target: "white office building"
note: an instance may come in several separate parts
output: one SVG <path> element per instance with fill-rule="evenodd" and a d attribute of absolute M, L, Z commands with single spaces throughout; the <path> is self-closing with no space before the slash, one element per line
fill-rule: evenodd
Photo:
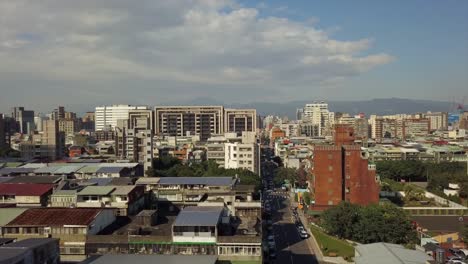
<path fill-rule="evenodd" d="M 150 109 L 146 106 L 117 105 L 110 106 L 100 106 L 95 108 L 95 131 L 109 130 L 113 130 L 117 125 L 117 120 L 125 120 L 129 119 L 129 112 L 132 110 L 146 110 Z"/>
<path fill-rule="evenodd" d="M 330 130 L 334 123 L 334 113 L 328 110 L 328 103 L 322 102 L 315 102 L 311 104 L 306 104 L 303 111 L 302 118 L 304 123 L 308 123 L 318 127 L 319 135 L 317 136 L 325 136 Z"/>

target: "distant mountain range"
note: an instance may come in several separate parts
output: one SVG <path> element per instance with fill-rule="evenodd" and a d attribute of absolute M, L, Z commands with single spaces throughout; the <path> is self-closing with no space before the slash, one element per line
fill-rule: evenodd
<path fill-rule="evenodd" d="M 364 113 L 368 116 L 372 114 L 383 115 L 389 114 L 410 113 L 425 112 L 429 111 L 436 112 L 447 112 L 454 111 L 454 107 L 453 103 L 440 101 L 418 100 L 395 98 L 387 98 L 383 99 L 377 99 L 358 101 L 328 101 L 330 111 L 337 112 L 343 112 L 353 114 Z M 287 116 L 290 118 L 295 118 L 296 109 L 304 107 L 306 103 L 311 103 L 314 101 L 294 101 L 281 103 L 256 102 L 241 104 L 223 104 L 223 103 L 210 98 L 196 98 L 196 99 L 182 103 L 188 105 L 224 105 L 225 107 L 242 108 L 256 108 L 258 113 L 261 115 L 270 115 Z"/>
<path fill-rule="evenodd" d="M 377 99 L 357 101 L 327 101 L 329 105 L 329 110 L 335 112 L 343 112 L 353 114 L 364 113 L 368 116 L 372 114 L 383 115 L 389 114 L 410 113 L 425 112 L 429 111 L 436 112 L 456 112 L 454 103 L 441 101 L 419 100 L 395 98 L 385 98 L 383 99 Z M 264 102 L 239 103 L 231 104 L 226 104 L 220 101 L 210 98 L 195 98 L 188 101 L 176 101 L 150 105 L 150 106 L 159 105 L 224 105 L 225 107 L 240 108 L 256 108 L 259 115 L 268 115 L 287 116 L 294 119 L 296 114 L 296 109 L 304 107 L 306 103 L 311 103 L 315 100 L 301 101 L 293 101 L 280 103 Z M 81 104 L 79 105 L 73 105 L 65 106 L 71 108 L 81 114 L 87 111 L 94 111 L 95 105 L 87 104 Z M 137 105 L 139 103 L 129 102 L 129 104 Z M 104 105 L 107 103 L 102 103 L 99 105 Z M 464 109 L 468 109 L 466 105 Z"/>

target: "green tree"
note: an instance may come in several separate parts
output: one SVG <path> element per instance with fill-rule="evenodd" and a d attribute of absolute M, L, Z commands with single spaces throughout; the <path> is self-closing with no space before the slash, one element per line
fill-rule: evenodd
<path fill-rule="evenodd" d="M 344 201 L 337 206 L 327 210 L 322 214 L 321 223 L 324 228 L 329 234 L 337 236 L 344 239 L 350 239 L 362 243 L 386 242 L 400 244 L 406 244 L 413 243 L 418 239 L 409 217 L 402 209 L 391 204 L 363 206 L 354 205 Z"/>
<path fill-rule="evenodd" d="M 280 185 L 284 183 L 284 181 L 288 180 L 289 182 L 294 183 L 297 173 L 295 169 L 291 168 L 289 168 L 279 167 L 276 171 L 273 180 L 275 185 Z"/>
<path fill-rule="evenodd" d="M 338 206 L 330 208 L 323 213 L 321 217 L 321 223 L 324 229 L 330 234 L 336 236 L 340 238 L 352 238 L 354 231 L 353 229 L 359 220 L 359 216 L 360 206 L 352 204 L 348 202 L 341 202 Z"/>

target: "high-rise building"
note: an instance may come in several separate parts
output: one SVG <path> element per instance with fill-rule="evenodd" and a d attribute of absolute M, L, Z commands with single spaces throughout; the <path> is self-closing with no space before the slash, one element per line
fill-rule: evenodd
<path fill-rule="evenodd" d="M 296 110 L 296 120 L 302 120 L 303 118 L 304 110 L 303 108 L 299 108 L 297 109 Z"/>
<path fill-rule="evenodd" d="M 41 145 L 47 149 L 47 153 L 46 156 L 51 160 L 55 160 L 63 157 L 64 153 L 64 144 L 65 140 L 64 133 L 59 131 L 59 125 L 57 120 L 44 120 L 43 123 L 43 129 L 42 140 Z"/>
<path fill-rule="evenodd" d="M 374 124 L 372 126 L 372 135 L 375 140 L 380 141 L 385 138 L 396 138 L 397 136 L 397 120 L 377 117 L 373 120 Z"/>
<path fill-rule="evenodd" d="M 397 130 L 396 134 L 397 138 L 405 140 L 408 139 L 416 137 L 424 137 L 430 134 L 430 120 L 426 118 L 408 118 L 401 120 L 397 120 Z"/>
<path fill-rule="evenodd" d="M 429 119 L 430 121 L 430 129 L 431 131 L 440 130 L 447 130 L 448 128 L 448 113 L 446 112 L 429 112 L 425 114 L 425 118 Z"/>
<path fill-rule="evenodd" d="M 5 126 L 5 122 L 3 116 L 4 115 L 0 113 L 0 148 L 2 148 L 6 147 L 7 144 L 6 139 Z"/>
<path fill-rule="evenodd" d="M 60 120 L 65 118 L 65 108 L 63 106 L 59 106 L 56 110 L 55 108 L 51 114 L 51 119 L 54 120 Z"/>
<path fill-rule="evenodd" d="M 124 120 L 128 119 L 128 115 L 130 110 L 145 110 L 150 109 L 146 106 L 142 106 L 120 105 L 114 105 L 110 106 L 100 106 L 95 108 L 95 131 L 108 130 L 113 130 L 117 125 L 117 120 Z"/>
<path fill-rule="evenodd" d="M 340 124 L 349 125 L 353 127 L 355 135 L 355 137 L 359 139 L 368 138 L 369 134 L 369 130 L 368 121 L 364 116 L 351 116 L 348 114 L 344 114 L 337 118 L 337 123 Z"/>
<path fill-rule="evenodd" d="M 223 117 L 224 110 L 222 106 L 169 106 L 165 107 L 155 107 L 155 116 L 156 120 L 155 124 L 156 128 L 156 133 L 161 135 L 176 136 L 199 135 L 201 140 L 204 141 L 208 139 L 211 135 L 223 133 L 223 126 L 224 122 Z"/>
<path fill-rule="evenodd" d="M 115 130 L 116 134 L 115 136 L 116 156 L 122 159 L 126 159 L 135 162 L 143 163 L 145 171 L 146 171 L 152 167 L 152 161 L 154 156 L 153 151 L 153 138 L 154 134 L 152 129 L 153 125 L 153 111 L 141 109 L 139 110 L 130 110 L 127 119 L 118 120 L 118 124 Z"/>
<path fill-rule="evenodd" d="M 315 196 L 315 208 L 321 209 L 336 205 L 343 201 L 348 201 L 355 204 L 366 205 L 379 202 L 379 184 L 375 169 L 375 165 L 369 164 L 367 155 L 361 151 L 361 147 L 357 145 L 350 145 L 354 140 L 353 128 L 342 125 L 335 128 L 335 146 L 314 146 L 313 165 L 314 163 L 313 172 L 314 178 L 313 185 Z"/>
<path fill-rule="evenodd" d="M 12 109 L 12 113 L 11 117 L 15 119 L 18 124 L 19 131 L 16 131 L 24 134 L 31 134 L 33 133 L 35 129 L 34 120 L 34 111 L 30 110 L 25 110 L 24 107 L 15 107 L 13 108 Z"/>
<path fill-rule="evenodd" d="M 82 118 L 82 129 L 86 130 L 87 131 L 94 131 L 95 129 L 95 113 L 93 112 L 86 112 L 84 116 Z"/>
<path fill-rule="evenodd" d="M 306 104 L 303 112 L 302 119 L 304 123 L 309 123 L 318 126 L 319 136 L 324 136 L 331 133 L 331 129 L 334 123 L 334 113 L 328 110 L 328 104 L 324 102 L 315 102 L 311 104 Z"/>
<path fill-rule="evenodd" d="M 224 132 L 235 132 L 240 135 L 243 131 L 255 132 L 257 127 L 257 115 L 255 109 L 224 109 Z"/>

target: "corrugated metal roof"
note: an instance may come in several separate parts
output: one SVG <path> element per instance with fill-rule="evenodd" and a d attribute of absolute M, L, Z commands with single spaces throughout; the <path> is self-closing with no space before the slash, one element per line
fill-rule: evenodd
<path fill-rule="evenodd" d="M 82 168 L 84 166 L 79 165 L 75 165 L 73 166 L 63 166 L 59 168 L 59 169 L 54 172 L 54 174 L 70 174 L 75 172 Z"/>
<path fill-rule="evenodd" d="M 55 172 L 55 171 L 59 169 L 59 167 L 55 166 L 51 166 L 53 167 L 42 167 L 35 170 L 34 169 L 34 173 L 39 174 L 51 174 Z"/>
<path fill-rule="evenodd" d="M 115 188 L 114 192 L 111 193 L 114 195 L 126 195 L 132 191 L 137 186 L 133 186 L 127 185 L 129 186 L 112 186 Z"/>
<path fill-rule="evenodd" d="M 77 194 L 79 195 L 107 195 L 111 193 L 115 188 L 114 186 L 90 186 L 86 187 Z"/>
<path fill-rule="evenodd" d="M 90 183 L 94 183 L 98 186 L 103 186 L 110 185 L 110 184 L 112 180 L 112 178 L 91 178 L 86 181 Z"/>
<path fill-rule="evenodd" d="M 6 226 L 52 226 L 75 225 L 87 225 L 91 224 L 95 217 L 105 209 L 91 208 L 33 208 L 24 212 L 8 224 Z"/>
<path fill-rule="evenodd" d="M 9 223 L 25 211 L 28 209 L 26 208 L 0 208 L 0 227 L 3 226 L 7 225 Z"/>
<path fill-rule="evenodd" d="M 48 192 L 52 190 L 54 186 L 53 184 L 40 184 L 18 183 L 1 183 L 0 186 L 0 195 L 5 195 L 28 196 L 41 196 Z"/>
<path fill-rule="evenodd" d="M 82 168 L 78 170 L 78 173 L 96 173 L 100 167 L 98 166 L 86 166 L 82 167 Z"/>
<path fill-rule="evenodd" d="M 177 217 L 175 221 L 174 226 L 215 226 L 219 221 L 221 214 L 223 210 L 223 207 L 217 206 L 206 206 L 202 207 L 194 206 L 190 206 L 192 207 L 187 207 L 182 210 Z"/>
<path fill-rule="evenodd" d="M 47 167 L 47 164 L 45 163 L 28 163 L 20 167 L 23 168 L 40 168 Z"/>
<path fill-rule="evenodd" d="M 123 167 L 102 167 L 98 169 L 96 173 L 119 173 L 125 168 Z"/>
<path fill-rule="evenodd" d="M 400 245 L 393 244 L 387 243 L 372 243 L 374 244 L 359 245 L 355 248 L 358 252 L 360 256 L 355 258 L 355 264 L 372 264 L 376 263 L 383 264 L 391 264 L 396 263 L 407 264 L 422 263 L 426 263 L 427 260 L 433 259 L 421 251 L 407 249 Z"/>
<path fill-rule="evenodd" d="M 198 185 L 219 186 L 229 186 L 233 184 L 233 178 L 231 177 L 161 177 L 159 183 L 161 185 L 180 185 L 184 184 L 191 185 Z"/>
<path fill-rule="evenodd" d="M 57 196 L 73 196 L 77 194 L 77 190 L 57 190 L 59 191 L 55 191 L 52 195 Z"/>
<path fill-rule="evenodd" d="M 21 174 L 25 174 L 33 172 L 36 169 L 32 168 L 15 168 L 8 167 L 0 169 L 0 175 Z"/>
<path fill-rule="evenodd" d="M 7 182 L 10 183 L 27 183 L 46 184 L 54 184 L 59 182 L 63 178 L 60 176 L 14 176 Z"/>
<path fill-rule="evenodd" d="M 142 177 L 138 179 L 135 184 L 139 185 L 150 184 L 155 184 L 159 183 L 160 179 L 161 178 L 147 177 Z"/>

